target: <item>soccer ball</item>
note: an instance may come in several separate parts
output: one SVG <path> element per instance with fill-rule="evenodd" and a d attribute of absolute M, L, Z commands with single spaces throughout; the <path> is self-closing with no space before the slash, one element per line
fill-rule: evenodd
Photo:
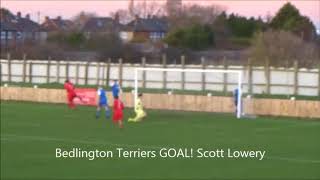
<path fill-rule="evenodd" d="M 35 89 L 39 87 L 36 85 L 34 85 L 33 88 L 35 88 Z"/>
<path fill-rule="evenodd" d="M 291 97 L 290 100 L 295 100 L 295 97 Z"/>

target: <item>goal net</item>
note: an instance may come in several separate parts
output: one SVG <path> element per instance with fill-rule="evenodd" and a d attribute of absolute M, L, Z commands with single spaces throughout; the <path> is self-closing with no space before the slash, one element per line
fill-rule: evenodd
<path fill-rule="evenodd" d="M 223 106 L 228 104 L 229 111 L 233 108 L 232 112 L 239 118 L 243 115 L 242 88 L 242 71 L 238 70 L 209 69 L 187 69 L 165 68 L 135 68 L 134 79 L 134 105 L 136 103 L 139 93 L 160 93 L 165 94 L 168 96 L 177 94 L 201 96 L 205 98 L 222 97 L 228 96 L 227 101 L 229 103 L 219 103 Z M 197 105 L 201 106 L 201 102 L 197 101 Z M 214 105 L 214 101 L 211 101 Z"/>

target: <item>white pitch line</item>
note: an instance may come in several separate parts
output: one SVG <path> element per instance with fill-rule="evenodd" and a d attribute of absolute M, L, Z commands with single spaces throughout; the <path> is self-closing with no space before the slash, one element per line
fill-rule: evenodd
<path fill-rule="evenodd" d="M 10 134 L 5 134 L 1 136 L 1 141 L 7 141 L 14 140 L 9 138 L 19 138 L 23 140 L 28 140 L 41 141 L 52 141 L 61 142 L 74 143 L 87 144 L 104 145 L 108 145 L 122 147 L 140 148 L 145 149 L 158 149 L 167 148 L 165 147 L 156 146 L 150 145 L 152 146 L 146 145 L 136 145 L 124 144 L 112 143 L 107 141 L 101 142 L 103 141 L 95 141 L 83 140 L 67 139 L 53 138 L 49 137 L 29 136 L 25 136 Z M 292 162 L 303 163 L 307 163 L 320 164 L 320 160 L 312 160 L 300 159 L 283 157 L 271 156 L 267 156 L 266 159 L 276 160 Z M 173 148 L 173 146 L 169 146 L 167 147 Z"/>

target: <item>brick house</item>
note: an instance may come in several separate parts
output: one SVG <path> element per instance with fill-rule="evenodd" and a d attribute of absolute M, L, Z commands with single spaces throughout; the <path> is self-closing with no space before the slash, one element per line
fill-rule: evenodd
<path fill-rule="evenodd" d="M 25 17 L 22 17 L 20 12 L 19 12 L 15 15 L 10 12 L 9 10 L 5 9 L 1 9 L 1 40 L 1 44 L 6 44 L 7 49 L 8 48 L 17 47 L 25 45 L 28 42 L 36 42 L 40 41 L 41 28 L 40 28 L 39 24 L 38 24 L 30 19 L 30 15 L 28 14 L 27 13 Z"/>
<path fill-rule="evenodd" d="M 40 35 L 42 40 L 47 40 L 48 36 L 51 35 L 63 32 L 68 32 L 72 31 L 73 27 L 73 22 L 70 20 L 61 19 L 63 18 L 60 16 L 55 17 L 57 18 L 50 18 L 47 16 L 46 16 L 44 21 L 40 26 L 42 34 Z"/>
<path fill-rule="evenodd" d="M 41 41 L 41 35 L 40 37 L 41 31 L 41 29 L 39 24 L 31 20 L 29 14 L 26 14 L 25 17 L 22 17 L 20 12 L 18 12 L 15 20 L 16 21 L 15 25 L 17 29 L 17 43 L 21 44 L 19 45 L 23 45 L 27 42 L 37 42 Z"/>
<path fill-rule="evenodd" d="M 166 20 L 161 18 L 148 16 L 150 17 L 146 18 L 141 18 L 137 17 L 132 21 L 125 26 L 127 27 L 123 29 L 120 34 L 121 38 L 125 41 L 130 42 L 132 41 L 137 42 L 144 42 L 149 41 L 156 42 L 162 40 L 165 36 L 168 31 L 168 24 Z"/>
<path fill-rule="evenodd" d="M 66 20 L 61 18 L 63 17 L 59 16 L 55 18 L 50 18 L 47 16 L 46 15 L 45 20 L 41 25 L 41 28 L 47 31 L 48 33 L 53 32 L 70 31 L 72 30 L 73 26 L 73 22 L 70 20 Z"/>
<path fill-rule="evenodd" d="M 88 20 L 84 25 L 82 29 L 82 31 L 85 34 L 86 38 L 90 38 L 92 35 L 96 34 L 100 35 L 104 35 L 112 33 L 114 33 L 118 34 L 124 26 L 119 21 L 119 19 L 117 15 L 115 18 L 107 17 L 93 17 Z"/>
<path fill-rule="evenodd" d="M 8 51 L 6 50 L 14 48 L 16 47 L 17 31 L 16 27 L 11 23 L 6 21 L 0 21 L 1 33 L 0 46 L 1 44 L 1 50 Z"/>

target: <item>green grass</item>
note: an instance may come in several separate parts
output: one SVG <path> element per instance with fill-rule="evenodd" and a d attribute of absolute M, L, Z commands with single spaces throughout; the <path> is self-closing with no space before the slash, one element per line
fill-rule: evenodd
<path fill-rule="evenodd" d="M 32 83 L 12 82 L 1 82 L 1 86 L 5 85 L 3 84 L 8 84 L 9 86 L 18 87 L 32 87 L 36 85 L 40 88 L 61 89 L 63 88 L 63 84 L 57 83 L 50 83 L 36 84 Z M 179 94 L 200 95 L 205 95 L 205 96 L 209 93 L 210 93 L 214 96 L 233 96 L 231 92 L 226 93 L 219 91 L 211 91 L 207 90 L 203 91 L 189 90 L 182 90 L 174 89 L 173 92 L 175 94 Z M 255 98 L 262 98 L 281 99 L 289 99 L 294 95 L 280 95 L 260 94 L 253 94 L 252 97 Z M 159 94 L 168 93 L 168 91 L 173 89 L 155 89 L 149 88 L 145 89 L 143 88 L 139 88 L 139 91 L 145 93 L 155 93 Z M 314 100 L 318 101 L 320 100 L 320 96 L 308 96 L 298 95 L 294 97 L 297 100 Z M 95 85 L 76 85 L 77 87 L 82 88 L 97 88 L 97 86 Z M 125 92 L 130 92 L 134 89 L 132 88 L 123 88 L 124 93 Z M 110 90 L 109 86 L 105 89 Z M 244 94 L 245 97 L 248 94 Z"/>
<path fill-rule="evenodd" d="M 320 179 L 320 174 L 320 123 L 319 119 L 304 119 L 265 117 L 259 117 L 255 119 L 237 119 L 231 114 L 225 114 L 148 110 L 148 117 L 145 122 L 133 124 L 125 122 L 124 129 L 120 129 L 113 125 L 110 120 L 102 119 L 98 120 L 94 119 L 95 107 L 80 107 L 75 110 L 69 110 L 64 104 L 46 104 L 23 102 L 1 101 L 1 179 L 30 179 L 34 180 L 59 179 L 194 179 Z M 210 158 L 204 159 L 192 158 L 188 159 L 178 158 L 146 158 L 130 159 L 120 158 L 98 159 L 92 161 L 85 159 L 62 159 L 55 158 L 55 148 L 70 150 L 75 147 L 87 150 L 112 150 L 116 153 L 115 148 L 120 147 L 130 150 L 153 150 L 158 151 L 160 147 L 188 148 L 225 149 L 230 148 L 238 150 L 266 150 L 266 156 L 263 160 L 252 159 Z M 131 109 L 125 109 L 125 118 L 133 114 Z"/>

